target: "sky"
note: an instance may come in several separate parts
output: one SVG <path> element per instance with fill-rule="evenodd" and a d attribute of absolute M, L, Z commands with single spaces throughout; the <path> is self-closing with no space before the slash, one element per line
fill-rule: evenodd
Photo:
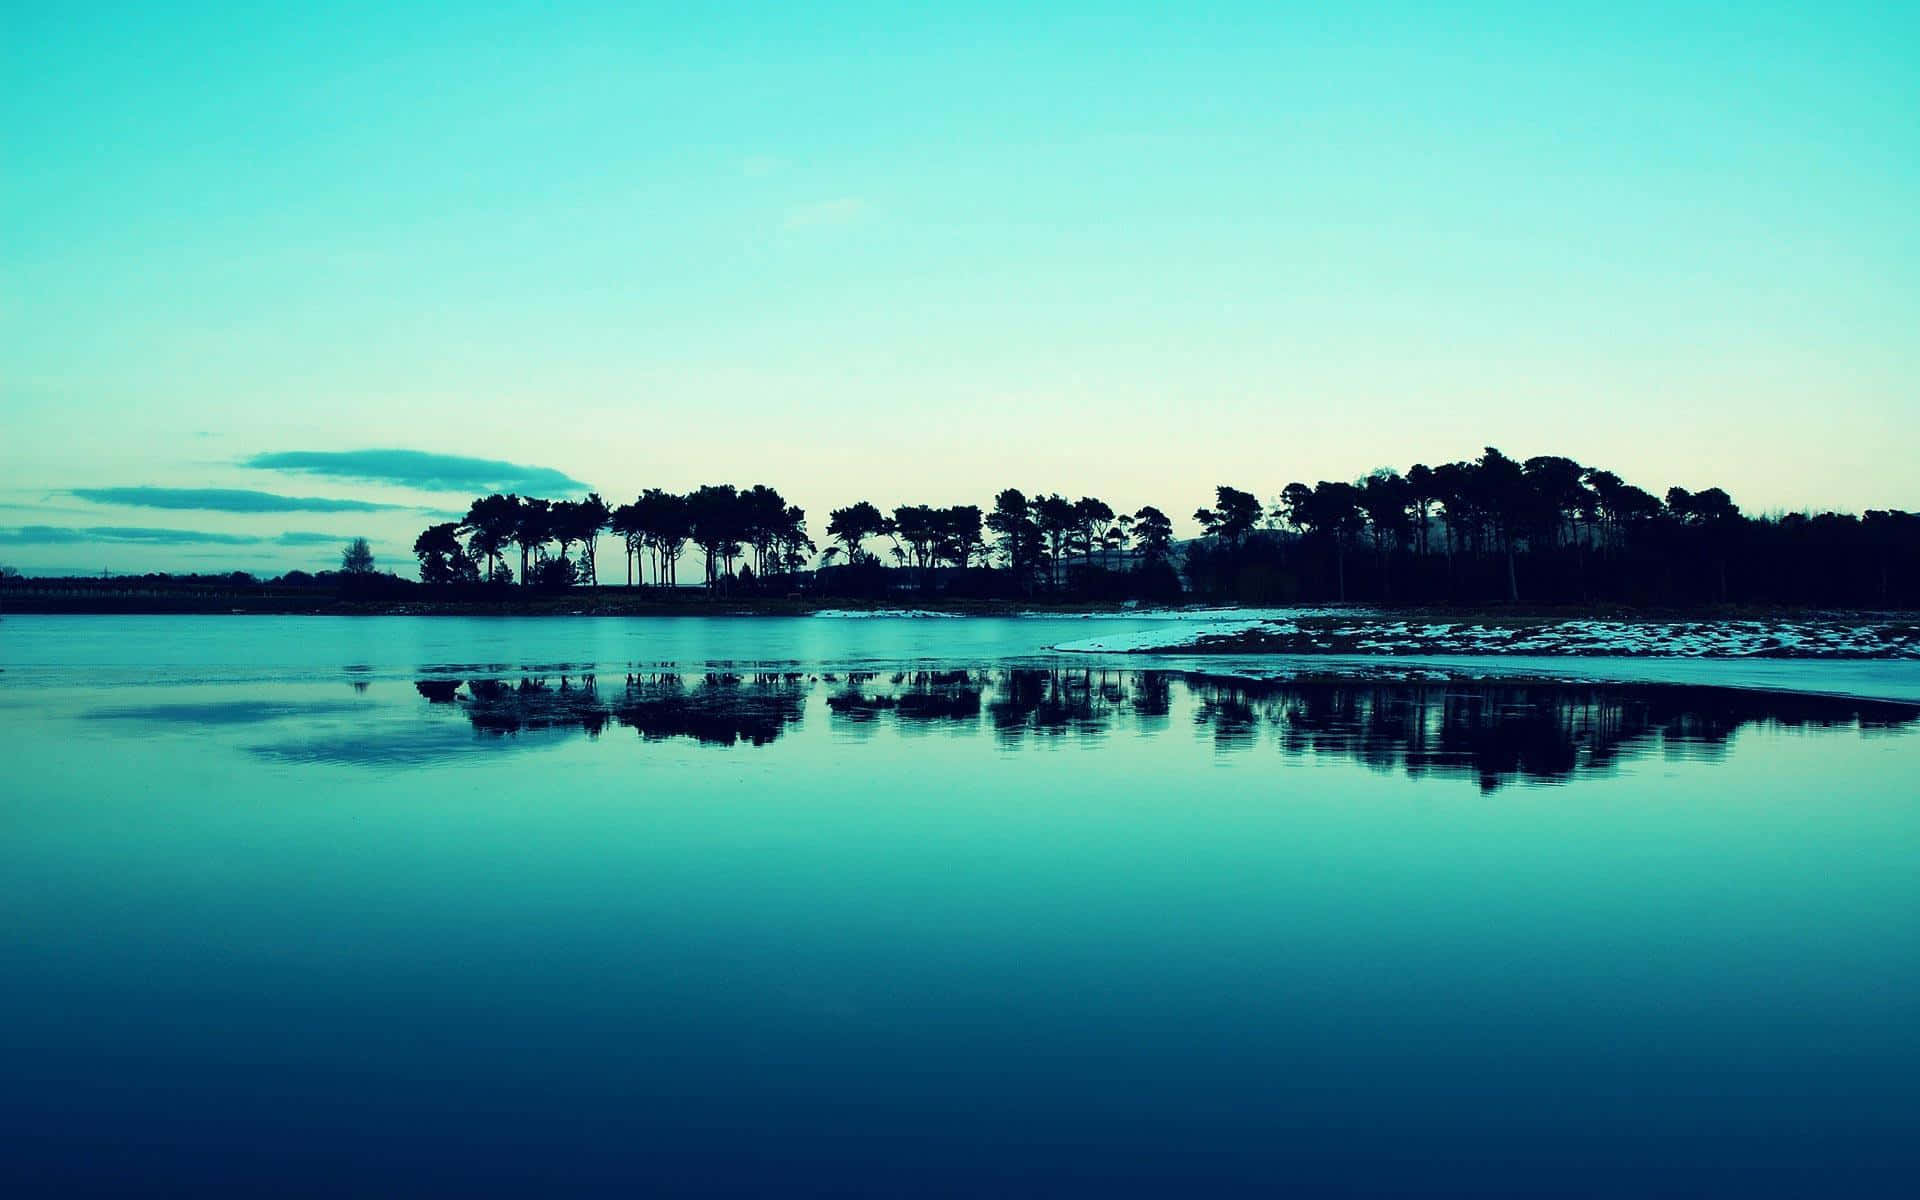
<path fill-rule="evenodd" d="M 280 570 L 333 564 L 348 536 L 370 536 L 383 566 L 406 568 L 413 533 L 495 483 L 594 488 L 615 502 L 650 486 L 768 482 L 808 509 L 818 538 L 829 509 L 854 501 L 986 505 L 1003 486 L 1157 506 L 1183 520 L 1223 482 L 1269 497 L 1286 485 L 1478 454 L 1565 454 L 1650 488 L 1724 486 L 1747 511 L 1920 506 L 1920 4 L 1194 4 L 736 5 L 136 5 L 6 5 L 0 23 L 0 562 L 31 570 Z"/>

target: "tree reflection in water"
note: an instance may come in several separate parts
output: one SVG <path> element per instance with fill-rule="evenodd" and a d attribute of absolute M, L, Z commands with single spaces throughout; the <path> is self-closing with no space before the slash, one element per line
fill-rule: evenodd
<path fill-rule="evenodd" d="M 500 738 L 534 730 L 576 730 L 597 738 L 610 724 L 632 729 L 649 742 L 684 736 L 705 744 L 731 746 L 743 741 L 756 746 L 769 744 L 802 718 L 809 684 L 799 673 L 710 673 L 689 677 L 665 672 L 628 675 L 622 688 L 609 694 L 602 691 L 596 675 L 523 676 L 516 683 L 497 678 L 416 680 L 416 690 L 432 704 L 457 703 L 478 733 Z"/>
<path fill-rule="evenodd" d="M 1719 754 L 1738 731 L 1749 725 L 1890 728 L 1920 721 L 1920 705 L 1671 685 L 1495 681 L 1253 680 L 1161 671 L 1020 668 L 922 670 L 811 675 L 797 672 L 637 673 L 608 689 L 591 673 L 462 678 L 437 675 L 416 680 L 418 693 L 433 707 L 458 709 L 484 738 L 503 738 L 534 730 L 575 730 L 596 738 L 610 726 L 633 729 L 646 741 L 685 737 L 712 746 L 767 745 L 804 722 L 809 699 L 819 691 L 833 729 L 862 736 L 882 728 L 909 735 L 937 731 L 992 737 L 1003 750 L 1067 739 L 1090 743 L 1109 736 L 1162 737 L 1187 723 L 1223 754 L 1270 745 L 1289 758 L 1339 756 L 1379 770 L 1473 778 L 1487 792 L 1515 779 L 1549 783 L 1654 753 Z"/>
<path fill-rule="evenodd" d="M 825 700 L 835 725 L 844 731 L 863 733 L 884 715 L 889 716 L 900 733 L 916 734 L 939 728 L 966 729 L 976 726 L 981 712 L 983 691 L 989 684 L 989 673 L 964 670 L 924 670 L 893 672 L 881 684 L 879 673 L 852 673 L 844 676 L 826 675 L 825 682 L 832 690 Z"/>

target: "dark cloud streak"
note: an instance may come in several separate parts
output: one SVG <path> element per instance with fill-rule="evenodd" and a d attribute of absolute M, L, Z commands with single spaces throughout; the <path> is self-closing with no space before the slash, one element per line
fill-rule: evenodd
<path fill-rule="evenodd" d="M 276 545 L 286 546 L 344 545 L 358 535 L 350 535 L 297 531 L 290 531 L 280 534 L 274 541 Z M 383 539 L 368 538 L 374 544 L 383 544 Z"/>
<path fill-rule="evenodd" d="M 35 545 L 102 543 L 164 545 L 211 544 L 236 546 L 261 544 L 264 539 L 251 535 L 157 528 L 109 526 L 67 527 L 30 525 L 0 530 L 0 544 Z"/>
<path fill-rule="evenodd" d="M 356 535 L 291 530 L 272 536 L 158 528 L 110 526 L 67 527 L 39 525 L 0 528 L 0 545 L 61 545 L 104 544 L 171 546 L 202 545 L 238 546 L 262 546 L 273 545 L 293 547 L 336 544 L 343 545 Z M 369 539 L 380 545 L 381 539 Z"/>
<path fill-rule="evenodd" d="M 411 507 L 360 500 L 286 496 L 257 490 L 149 487 L 131 487 L 81 488 L 69 489 L 69 494 L 92 503 L 174 510 L 190 510 L 247 513 L 318 512 L 323 513 L 406 511 Z"/>
<path fill-rule="evenodd" d="M 423 490 L 472 493 L 506 491 L 548 495 L 585 492 L 588 486 L 555 469 L 494 460 L 402 449 L 370 449 L 353 451 L 289 451 L 257 454 L 241 462 L 246 467 L 406 486 Z"/>

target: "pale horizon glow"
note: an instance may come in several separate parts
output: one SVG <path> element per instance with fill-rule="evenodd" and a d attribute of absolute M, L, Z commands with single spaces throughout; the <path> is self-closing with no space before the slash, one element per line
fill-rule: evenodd
<path fill-rule="evenodd" d="M 1060 5 L 711 7 L 347 5 L 314 15 L 214 4 L 10 11 L 0 249 L 0 562 L 31 570 L 280 570 L 331 566 L 348 537 L 372 537 L 382 566 L 407 571 L 417 529 L 467 505 L 459 459 L 487 460 L 470 478 L 580 481 L 617 503 L 644 487 L 767 482 L 804 507 L 821 543 L 828 510 L 855 501 L 987 505 L 1004 486 L 1162 507 L 1185 535 L 1216 482 L 1256 492 L 1479 453 L 1565 454 L 1653 489 L 1723 485 L 1748 512 L 1920 506 L 1920 8 L 1887 4 L 1611 5 L 1575 10 L 1486 2 L 1441 14 L 1424 5 Z M 282 456 L 415 450 L 360 478 Z"/>

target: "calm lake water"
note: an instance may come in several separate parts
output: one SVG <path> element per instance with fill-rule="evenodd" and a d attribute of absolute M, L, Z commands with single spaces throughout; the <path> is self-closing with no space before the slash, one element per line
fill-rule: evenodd
<path fill-rule="evenodd" d="M 0 1194 L 28 1194 L 1097 1194 L 1908 1195 L 1920 1184 L 1920 704 L 1698 686 L 1714 667 L 1620 666 L 1566 683 L 1231 679 L 1189 663 L 1048 655 L 1086 627 L 1074 621 L 8 618 L 0 631 Z M 1882 681 L 1896 698 L 1920 667 L 1869 663 Z"/>

